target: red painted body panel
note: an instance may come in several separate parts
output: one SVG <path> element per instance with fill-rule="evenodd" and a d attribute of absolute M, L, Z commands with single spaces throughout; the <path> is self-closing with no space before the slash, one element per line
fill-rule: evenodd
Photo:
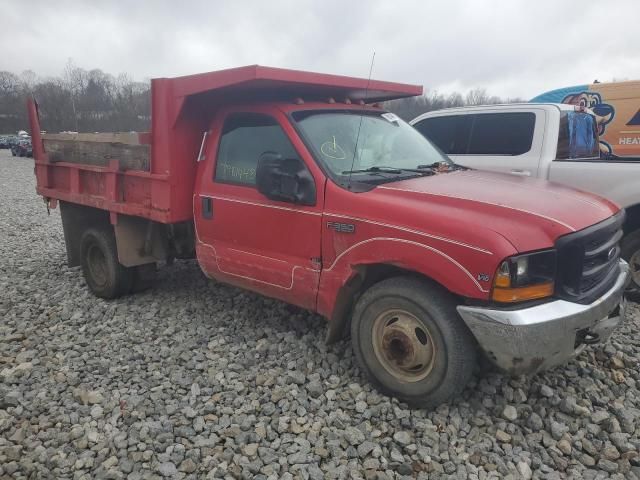
<path fill-rule="evenodd" d="M 327 103 L 325 97 L 361 99 L 368 85 L 366 80 L 253 66 L 174 79 L 157 79 L 152 81 L 153 115 L 151 135 L 141 135 L 141 141 L 151 141 L 151 171 L 120 171 L 116 159 L 106 167 L 49 162 L 43 149 L 35 104 L 29 106 L 35 158 L 38 193 L 53 200 L 63 200 L 104 209 L 114 214 L 133 215 L 169 223 L 193 219 L 196 231 L 196 251 L 201 268 L 209 276 L 331 316 L 340 290 L 360 266 L 372 264 L 393 265 L 428 276 L 460 296 L 488 300 L 494 274 L 502 259 L 520 252 L 551 248 L 558 237 L 602 221 L 618 211 L 617 206 L 598 197 L 540 180 L 473 171 L 460 171 L 388 183 L 359 194 L 343 189 L 327 178 L 291 125 L 288 114 L 295 110 L 363 108 L 343 103 Z M 213 181 L 219 137 L 225 115 L 237 111 L 260 112 L 275 117 L 308 168 L 316 183 L 317 200 L 314 206 L 302 206 L 267 199 L 254 188 Z M 371 81 L 368 100 L 383 100 L 422 93 L 420 87 Z M 353 233 L 340 233 L 327 226 L 328 221 L 353 225 Z M 196 161 L 204 131 L 209 131 L 204 150 L 204 161 Z M 204 218 L 202 205 L 206 200 L 214 208 L 212 218 Z M 307 98 L 302 106 L 291 101 L 293 95 Z"/>
<path fill-rule="evenodd" d="M 324 221 L 347 223 L 355 226 L 355 234 L 338 233 L 325 227 L 323 234 L 323 268 L 318 307 L 320 313 L 327 314 L 333 309 L 334 287 L 343 285 L 353 274 L 355 265 L 386 263 L 421 273 L 445 285 L 454 292 L 467 297 L 487 298 L 490 282 L 480 283 L 477 279 L 478 273 L 485 273 L 492 276 L 497 264 L 502 258 L 515 252 L 513 246 L 501 236 L 492 231 L 474 237 L 462 223 L 447 215 L 451 211 L 440 210 L 437 204 L 429 204 L 423 201 L 406 202 L 388 195 L 379 187 L 369 192 L 353 193 L 328 182 L 326 192 Z"/>
<path fill-rule="evenodd" d="M 254 105 L 249 108 L 245 107 L 226 108 L 220 109 L 211 126 L 212 134 L 204 152 L 206 160 L 200 163 L 197 180 L 197 191 L 194 197 L 194 214 L 197 237 L 197 252 L 201 267 L 206 275 L 277 298 L 310 309 L 315 309 L 320 272 L 322 207 L 324 203 L 324 176 L 311 157 L 282 112 L 274 105 Z M 308 166 L 315 180 L 317 193 L 317 202 L 315 206 L 298 206 L 283 202 L 269 200 L 252 187 L 214 182 L 214 176 L 219 139 L 225 115 L 239 111 L 247 111 L 270 115 L 280 123 L 300 156 Z M 210 198 L 213 208 L 213 218 L 205 219 L 202 215 L 202 198 Z"/>
<path fill-rule="evenodd" d="M 472 235 L 478 235 L 480 230 L 489 229 L 504 235 L 519 252 L 531 251 L 553 243 L 559 236 L 583 229 L 604 220 L 617 212 L 620 208 L 611 202 L 595 195 L 577 191 L 568 187 L 538 179 L 532 179 L 497 173 L 471 170 L 386 184 L 376 189 L 387 199 L 382 201 L 397 201 L 409 208 L 419 209 L 433 204 L 442 213 L 432 212 L 426 217 L 432 226 L 434 217 L 457 218 Z M 452 228 L 450 224 L 445 227 L 450 235 Z M 421 216 L 416 212 L 416 219 Z"/>
<path fill-rule="evenodd" d="M 327 185 L 324 218 L 328 221 L 348 222 L 356 225 L 355 235 L 349 236 L 331 231 L 323 234 L 323 267 L 317 311 L 328 316 L 334 308 L 335 289 L 341 287 L 353 274 L 353 265 L 373 263 L 388 263 L 419 272 L 437 281 L 455 293 L 469 298 L 488 299 L 495 272 L 502 259 L 517 253 L 551 248 L 559 236 L 588 227 L 615 214 L 620 209 L 609 201 L 546 181 L 478 171 L 460 171 L 390 183 L 380 186 L 369 192 L 354 194 L 338 187 L 330 181 Z M 489 281 L 480 281 L 481 274 L 487 274 Z"/>

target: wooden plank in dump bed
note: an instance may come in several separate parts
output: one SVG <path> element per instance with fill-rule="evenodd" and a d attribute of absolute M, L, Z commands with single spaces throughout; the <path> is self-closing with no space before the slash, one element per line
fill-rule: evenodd
<path fill-rule="evenodd" d="M 99 166 L 107 166 L 110 159 L 119 159 L 121 170 L 135 170 L 150 171 L 150 145 L 141 143 L 139 133 L 133 133 L 78 133 L 42 134 L 44 148 L 50 162 L 65 162 Z"/>

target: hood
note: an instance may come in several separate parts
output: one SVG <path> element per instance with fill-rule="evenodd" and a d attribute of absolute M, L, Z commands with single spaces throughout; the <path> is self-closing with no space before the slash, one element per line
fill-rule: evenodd
<path fill-rule="evenodd" d="M 512 244 L 517 251 L 522 252 L 552 247 L 558 237 L 591 226 L 608 218 L 619 211 L 619 207 L 612 202 L 596 195 L 544 180 L 476 170 L 465 170 L 412 179 L 381 185 L 375 189 L 379 195 L 401 197 L 404 204 L 420 210 L 427 208 L 430 212 L 446 216 L 473 236 L 474 232 L 493 230 L 501 235 Z"/>

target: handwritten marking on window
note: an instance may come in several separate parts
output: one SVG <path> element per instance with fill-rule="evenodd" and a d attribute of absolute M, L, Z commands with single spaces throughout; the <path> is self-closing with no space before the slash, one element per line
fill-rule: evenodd
<path fill-rule="evenodd" d="M 221 163 L 222 171 L 222 178 L 228 180 L 245 183 L 255 183 L 256 172 L 256 168 L 243 167 L 235 166 L 225 162 Z"/>
<path fill-rule="evenodd" d="M 327 157 L 335 159 L 342 160 L 346 158 L 346 154 L 340 145 L 336 144 L 336 140 L 334 135 L 331 140 L 324 142 L 321 146 L 321 153 Z"/>

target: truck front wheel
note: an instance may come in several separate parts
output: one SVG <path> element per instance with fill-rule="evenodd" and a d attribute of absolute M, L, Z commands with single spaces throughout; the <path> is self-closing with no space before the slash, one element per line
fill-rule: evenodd
<path fill-rule="evenodd" d="M 85 231 L 81 239 L 81 258 L 83 274 L 88 287 L 96 296 L 107 299 L 112 299 L 128 293 L 131 289 L 133 280 L 133 271 L 119 264 L 115 238 L 113 232 L 110 228 L 93 228 Z"/>
<path fill-rule="evenodd" d="M 365 292 L 356 304 L 351 325 L 352 344 L 357 360 L 377 388 L 414 406 L 431 408 L 449 400 L 461 392 L 472 376 L 477 354 L 474 338 L 457 314 L 454 300 L 450 293 L 437 285 L 411 277 L 398 277 L 382 281 Z"/>

